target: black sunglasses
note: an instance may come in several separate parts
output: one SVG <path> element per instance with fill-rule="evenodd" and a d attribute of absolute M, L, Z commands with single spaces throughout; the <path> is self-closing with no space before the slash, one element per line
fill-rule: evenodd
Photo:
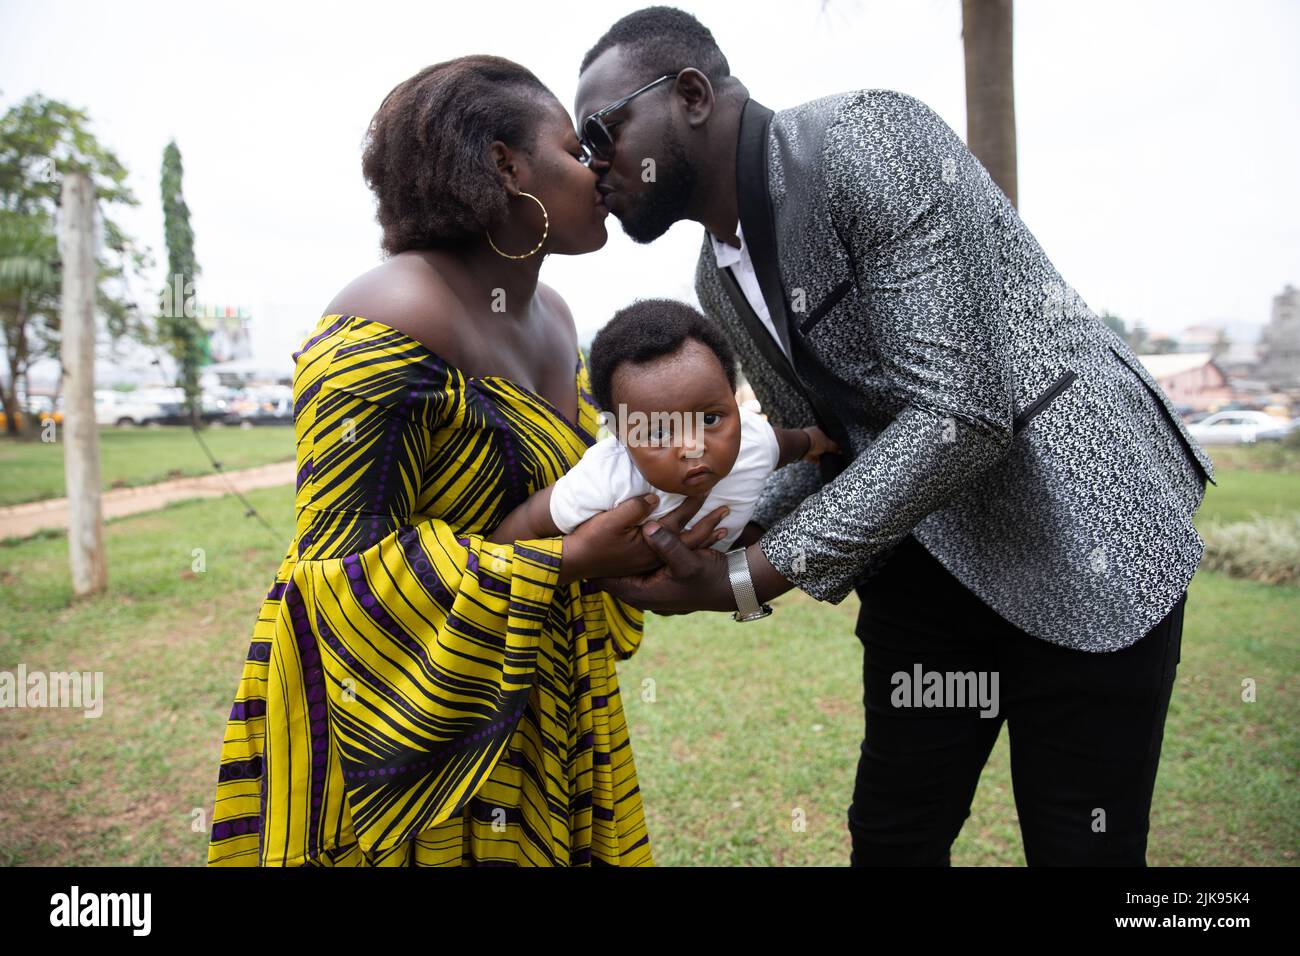
<path fill-rule="evenodd" d="M 595 157 L 608 161 L 613 157 L 613 139 L 609 129 L 613 126 L 617 126 L 621 120 L 606 125 L 603 117 L 621 108 L 637 96 L 668 80 L 675 79 L 678 74 L 667 74 L 638 89 L 627 96 L 589 115 L 583 122 L 579 140 L 584 156 L 582 162 L 589 167 Z"/>

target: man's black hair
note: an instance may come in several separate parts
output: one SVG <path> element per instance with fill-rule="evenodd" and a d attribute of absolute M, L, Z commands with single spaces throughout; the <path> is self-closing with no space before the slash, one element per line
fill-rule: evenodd
<path fill-rule="evenodd" d="M 642 363 L 675 353 L 688 339 L 695 339 L 707 347 L 718 357 L 732 390 L 737 387 L 737 362 L 730 345 L 720 330 L 689 304 L 669 299 L 647 299 L 638 301 L 618 311 L 596 336 L 590 350 L 590 380 L 595 403 L 602 410 L 615 413 L 611 392 L 612 379 L 617 368 L 625 362 Z"/>
<path fill-rule="evenodd" d="M 669 73 L 675 73 L 692 66 L 699 70 L 715 85 L 730 74 L 728 62 L 716 43 L 711 32 L 689 13 L 667 6 L 652 6 L 631 13 L 617 21 L 584 56 L 579 71 L 580 76 L 605 51 L 615 46 L 621 46 L 630 63 L 645 77 L 645 82 Z"/>

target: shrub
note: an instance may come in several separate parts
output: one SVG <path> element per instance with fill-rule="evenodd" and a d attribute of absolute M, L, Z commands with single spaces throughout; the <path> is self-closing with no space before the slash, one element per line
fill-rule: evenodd
<path fill-rule="evenodd" d="M 1300 513 L 1280 516 L 1258 516 L 1248 521 L 1229 523 L 1211 522 L 1200 531 L 1207 545 L 1200 566 L 1238 577 L 1249 578 L 1272 584 L 1300 584 Z"/>

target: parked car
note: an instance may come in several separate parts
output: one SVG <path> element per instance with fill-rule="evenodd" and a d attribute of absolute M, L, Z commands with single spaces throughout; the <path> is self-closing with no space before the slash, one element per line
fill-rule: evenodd
<path fill-rule="evenodd" d="M 47 396 L 31 396 L 23 404 L 23 409 L 17 415 L 17 421 L 21 429 L 28 415 L 41 424 L 51 420 L 57 425 L 63 422 L 62 399 L 61 395 L 57 405 Z M 0 409 L 0 431 L 7 430 L 7 416 L 4 411 Z"/>
<path fill-rule="evenodd" d="M 226 425 L 236 425 L 244 428 L 264 425 L 294 425 L 294 415 L 292 389 L 286 386 L 276 386 L 258 390 L 249 389 L 230 402 L 224 420 Z"/>
<path fill-rule="evenodd" d="M 95 411 L 97 425 L 127 427 L 161 423 L 173 411 L 148 393 L 122 392 L 111 390 L 96 390 L 95 395 Z"/>
<path fill-rule="evenodd" d="M 160 420 L 161 424 L 176 425 L 190 425 L 191 421 L 187 408 L 184 390 L 178 387 L 153 388 L 147 391 L 148 397 L 158 402 L 164 410 L 164 416 Z M 227 412 L 226 402 L 221 394 L 210 390 L 201 391 L 199 417 L 201 421 L 209 423 L 224 422 Z"/>
<path fill-rule="evenodd" d="M 1201 444 L 1230 444 L 1251 443 L 1262 440 L 1278 440 L 1286 436 L 1291 428 L 1291 423 L 1286 419 L 1272 416 L 1260 411 L 1240 410 L 1219 411 L 1188 427 L 1189 433 Z"/>
<path fill-rule="evenodd" d="M 190 421 L 186 408 L 184 392 L 181 388 L 173 387 L 159 387 L 140 391 L 140 395 L 148 400 L 157 402 L 163 412 L 152 424 L 179 425 L 188 425 Z"/>
<path fill-rule="evenodd" d="M 230 403 L 235 394 L 234 389 L 222 388 L 213 388 L 203 390 L 201 404 L 201 417 L 203 421 L 210 423 L 224 423 L 230 410 Z"/>

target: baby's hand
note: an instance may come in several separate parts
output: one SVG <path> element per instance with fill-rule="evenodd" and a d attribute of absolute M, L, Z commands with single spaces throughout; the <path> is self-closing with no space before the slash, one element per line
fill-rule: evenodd
<path fill-rule="evenodd" d="M 820 459 L 821 455 L 827 452 L 840 452 L 839 446 L 819 427 L 815 426 L 807 426 L 802 429 L 810 436 L 810 447 L 801 460 L 805 461 L 816 462 Z"/>

